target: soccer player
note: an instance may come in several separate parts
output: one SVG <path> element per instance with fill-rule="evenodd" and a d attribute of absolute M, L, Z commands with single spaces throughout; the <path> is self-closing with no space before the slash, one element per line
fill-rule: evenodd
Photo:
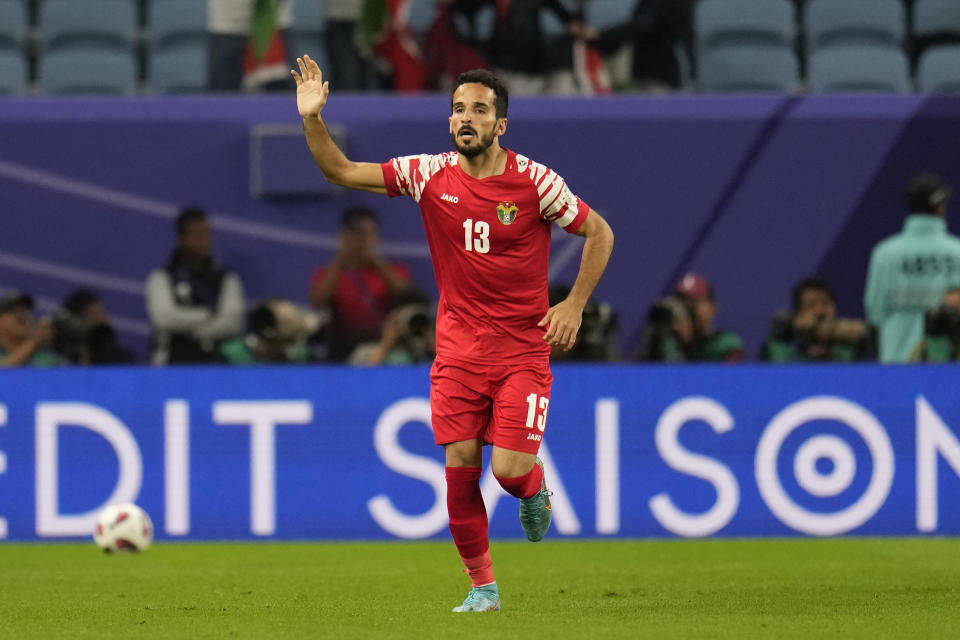
<path fill-rule="evenodd" d="M 584 308 L 606 266 L 613 244 L 613 233 L 604 219 L 570 191 L 562 178 L 546 167 L 499 145 L 499 138 L 507 129 L 508 92 L 493 74 L 483 69 L 462 73 L 452 96 L 449 129 L 456 152 L 395 158 L 383 164 L 349 161 L 333 142 L 320 115 L 330 91 L 316 62 L 306 56 L 298 60 L 297 101 L 309 149 L 327 180 L 335 184 L 392 196 L 407 195 L 420 205 L 440 296 L 436 329 L 436 357 L 431 370 L 431 413 L 435 440 L 445 451 L 449 527 L 473 587 L 456 612 L 500 610 L 500 599 L 489 553 L 488 521 L 480 489 L 483 445 L 492 443 L 491 464 L 494 476 L 508 493 L 520 499 L 520 523 L 529 541 L 541 540 L 551 521 L 549 496 L 538 451 L 546 423 L 552 379 L 548 357 L 553 344 L 567 350 L 574 345 Z M 578 276 L 567 298 L 549 308 L 547 279 L 551 223 L 585 238 Z"/>

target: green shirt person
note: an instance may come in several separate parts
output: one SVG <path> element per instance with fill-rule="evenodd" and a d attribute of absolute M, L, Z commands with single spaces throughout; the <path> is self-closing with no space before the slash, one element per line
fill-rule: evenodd
<path fill-rule="evenodd" d="M 775 363 L 804 362 L 848 362 L 871 359 L 873 355 L 873 333 L 864 321 L 858 319 L 837 317 L 835 295 L 828 282 L 816 277 L 808 277 L 796 284 L 793 290 L 793 311 L 779 311 L 773 317 L 770 333 L 762 348 L 762 360 Z"/>
<path fill-rule="evenodd" d="M 647 323 L 635 356 L 637 360 L 673 363 L 680 362 L 741 362 L 744 357 L 744 344 L 742 338 L 735 332 L 717 329 L 714 324 L 717 311 L 716 297 L 712 285 L 704 276 L 689 272 L 680 279 L 671 295 L 657 302 L 648 315 Z"/>
<path fill-rule="evenodd" d="M 945 219 L 948 202 L 953 192 L 937 175 L 921 174 L 911 181 L 907 189 L 907 201 L 912 213 L 906 219 L 903 231 L 882 241 L 874 248 L 870 260 L 864 298 L 864 305 L 868 321 L 879 331 L 879 359 L 885 363 L 908 363 L 912 349 L 924 338 L 924 315 L 927 310 L 937 308 L 946 290 L 960 285 L 960 239 L 948 233 Z"/>
<path fill-rule="evenodd" d="M 220 345 L 220 358 L 223 363 L 237 365 L 276 364 L 302 364 L 310 361 L 310 353 L 306 341 L 313 328 L 309 319 L 292 303 L 283 299 L 267 299 L 249 312 L 247 320 L 247 335 L 228 341 Z"/>

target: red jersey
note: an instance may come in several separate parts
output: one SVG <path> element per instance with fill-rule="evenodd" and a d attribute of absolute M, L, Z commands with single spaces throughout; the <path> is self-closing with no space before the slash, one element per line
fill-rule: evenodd
<path fill-rule="evenodd" d="M 523 358 L 548 359 L 550 348 L 543 340 L 544 328 L 536 326 L 548 309 L 548 268 L 552 221 L 571 233 L 577 230 L 586 218 L 590 208 L 570 191 L 562 178 L 544 166 L 509 150 L 504 174 L 477 180 L 459 168 L 457 152 L 396 158 L 381 165 L 389 196 L 408 195 L 419 204 L 433 261 L 435 275 L 440 295 L 436 331 L 438 357 L 477 364 L 503 364 Z"/>

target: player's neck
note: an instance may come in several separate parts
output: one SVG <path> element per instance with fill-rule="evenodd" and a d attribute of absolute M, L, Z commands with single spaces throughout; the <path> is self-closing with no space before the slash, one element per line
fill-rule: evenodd
<path fill-rule="evenodd" d="M 458 164 L 463 171 L 475 179 L 482 179 L 503 174 L 506 169 L 508 153 L 496 141 L 481 154 L 472 158 L 459 154 L 458 159 Z"/>

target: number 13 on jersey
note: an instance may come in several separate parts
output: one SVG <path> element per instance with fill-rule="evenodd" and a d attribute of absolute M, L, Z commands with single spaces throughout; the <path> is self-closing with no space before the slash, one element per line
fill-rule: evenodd
<path fill-rule="evenodd" d="M 466 251 L 474 251 L 478 253 L 488 253 L 490 248 L 489 239 L 490 225 L 486 222 L 481 220 L 475 221 L 468 219 L 463 222 L 465 246 Z"/>
<path fill-rule="evenodd" d="M 528 411 L 525 426 L 532 429 L 534 426 L 534 421 L 536 418 L 536 427 L 542 433 L 545 429 L 545 424 L 549 402 L 549 398 L 532 393 L 527 396 Z"/>

